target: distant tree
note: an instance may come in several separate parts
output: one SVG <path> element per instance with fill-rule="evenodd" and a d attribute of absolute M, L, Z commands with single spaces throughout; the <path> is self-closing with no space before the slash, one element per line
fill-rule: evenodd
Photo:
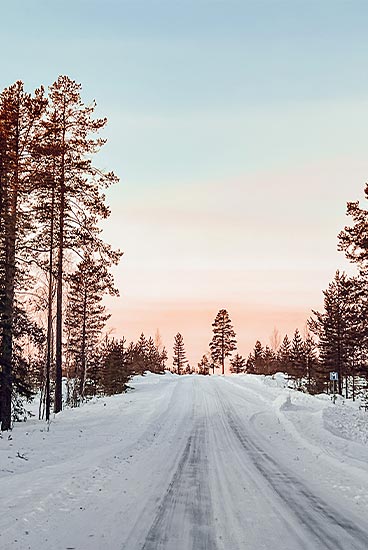
<path fill-rule="evenodd" d="M 147 369 L 154 373 L 163 373 L 164 370 L 163 357 L 156 345 L 152 337 L 150 337 L 147 344 L 148 344 L 147 357 L 149 365 Z"/>
<path fill-rule="evenodd" d="M 144 374 L 145 371 L 149 369 L 149 365 L 148 354 L 149 353 L 148 342 L 144 334 L 142 332 L 138 341 L 134 346 L 134 350 L 131 356 L 131 369 L 134 374 Z"/>
<path fill-rule="evenodd" d="M 222 370 L 222 374 L 224 374 L 225 358 L 231 355 L 232 351 L 236 349 L 235 333 L 228 313 L 225 309 L 221 309 L 218 313 L 212 325 L 214 334 L 212 340 L 209 345 L 212 359 L 215 364 L 220 366 Z"/>
<path fill-rule="evenodd" d="M 165 347 L 163 347 L 161 351 L 159 350 L 161 366 L 161 371 L 164 372 L 166 368 L 166 364 L 168 357 L 168 355 L 167 351 Z"/>
<path fill-rule="evenodd" d="M 230 365 L 231 365 L 230 369 L 232 373 L 234 373 L 238 374 L 244 372 L 245 372 L 246 366 L 246 359 L 241 356 L 237 353 L 230 361 Z"/>
<path fill-rule="evenodd" d="M 257 374 L 263 374 L 264 368 L 264 349 L 260 341 L 258 340 L 257 340 L 253 351 L 254 367 L 254 373 Z"/>
<path fill-rule="evenodd" d="M 305 349 L 304 345 L 303 340 L 298 329 L 296 329 L 294 333 L 293 339 L 291 343 L 290 356 L 290 365 L 288 373 L 290 377 L 299 388 L 302 381 L 301 380 L 305 374 Z"/>
<path fill-rule="evenodd" d="M 212 373 L 214 376 L 216 366 L 217 366 L 213 360 L 212 361 L 212 357 L 209 362 L 209 368 L 212 369 Z"/>
<path fill-rule="evenodd" d="M 190 364 L 188 362 L 185 368 L 185 374 L 193 374 L 193 370 Z"/>
<path fill-rule="evenodd" d="M 173 362 L 174 370 L 176 370 L 177 374 L 182 374 L 184 369 L 187 362 L 184 344 L 183 338 L 181 334 L 177 333 L 174 340 L 174 344 L 173 351 L 174 349 L 173 358 Z"/>
<path fill-rule="evenodd" d="M 349 330 L 348 326 L 350 301 L 348 295 L 349 295 L 350 283 L 345 274 L 341 274 L 337 271 L 333 280 L 324 292 L 324 311 L 321 313 L 317 311 L 313 311 L 313 316 L 309 322 L 309 328 L 319 339 L 320 360 L 325 370 L 325 378 L 328 379 L 328 371 L 337 371 L 339 376 L 338 385 L 338 392 L 342 395 L 342 380 L 346 372 L 347 365 L 349 361 L 348 357 L 349 343 Z"/>
<path fill-rule="evenodd" d="M 284 373 L 288 373 L 290 369 L 291 361 L 291 344 L 289 339 L 287 335 L 286 334 L 281 345 L 278 352 L 278 359 L 279 367 Z"/>
<path fill-rule="evenodd" d="M 149 336 L 148 341 L 142 332 L 139 339 L 136 344 L 130 343 L 127 349 L 127 360 L 132 374 L 144 374 L 145 371 L 149 371 L 153 373 L 163 373 L 165 369 L 165 365 L 167 360 L 167 352 L 165 347 L 161 346 L 158 348 L 153 338 Z"/>
<path fill-rule="evenodd" d="M 263 359 L 264 367 L 264 374 L 268 375 L 277 372 L 278 368 L 277 358 L 276 354 L 273 349 L 268 346 L 265 346 Z"/>
<path fill-rule="evenodd" d="M 101 354 L 100 384 L 104 395 L 111 395 L 124 392 L 127 388 L 127 384 L 131 376 L 128 366 L 126 351 L 124 345 L 126 340 L 107 339 Z"/>
<path fill-rule="evenodd" d="M 202 357 L 202 358 L 198 364 L 198 373 L 202 375 L 209 375 L 210 363 L 207 355 L 205 353 Z"/>
<path fill-rule="evenodd" d="M 319 383 L 320 382 L 319 371 L 319 363 L 317 353 L 317 346 L 315 341 L 308 330 L 306 336 L 304 343 L 304 357 L 305 365 L 304 369 L 307 382 L 307 389 L 306 387 L 308 393 L 318 393 L 323 390 L 323 382 L 321 387 Z"/>
<path fill-rule="evenodd" d="M 255 359 L 253 354 L 251 352 L 248 356 L 246 363 L 246 372 L 249 374 L 254 374 L 255 372 Z"/>

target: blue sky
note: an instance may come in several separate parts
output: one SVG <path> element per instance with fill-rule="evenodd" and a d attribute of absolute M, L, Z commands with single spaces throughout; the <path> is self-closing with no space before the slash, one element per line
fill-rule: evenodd
<path fill-rule="evenodd" d="M 244 354 L 257 335 L 266 341 L 274 326 L 290 331 L 305 319 L 310 308 L 320 307 L 322 293 L 337 267 L 345 267 L 343 257 L 336 252 L 336 235 L 345 223 L 345 201 L 361 198 L 367 174 L 368 82 L 367 1 L 245 1 L 80 1 L 3 0 L 1 33 L 0 88 L 22 79 L 29 90 L 52 83 L 59 74 L 67 74 L 82 83 L 85 102 L 97 99 L 99 115 L 108 116 L 107 142 L 98 162 L 119 175 L 122 183 L 108 193 L 113 212 L 105 237 L 126 252 L 116 276 L 123 297 L 111 305 L 114 313 L 112 323 L 133 338 L 141 329 L 151 333 L 160 326 L 168 346 L 177 329 L 182 331 L 194 356 L 205 350 L 210 335 L 204 321 L 210 323 L 218 308 L 228 306 L 237 322 Z M 189 315 L 196 310 L 197 323 Z"/>
<path fill-rule="evenodd" d="M 122 174 L 139 178 L 140 184 L 157 185 L 157 180 L 172 183 L 170 178 L 192 179 L 194 173 L 206 177 L 237 175 L 245 170 L 257 170 L 259 165 L 282 166 L 345 152 L 349 145 L 339 135 L 341 115 L 344 130 L 357 132 L 357 140 L 349 147 L 354 150 L 364 147 L 358 117 L 363 116 L 359 111 L 350 113 L 352 102 L 365 102 L 368 85 L 368 71 L 364 70 L 367 56 L 366 26 L 368 7 L 367 2 L 341 1 L 202 1 L 68 1 L 15 0 L 2 7 L 3 20 L 11 22 L 1 32 L 2 51 L 0 83 L 5 86 L 20 77 L 31 88 L 52 82 L 59 74 L 67 74 L 83 83 L 85 99 L 96 98 L 102 113 L 107 114 L 111 122 L 108 134 L 115 138 L 108 155 L 124 158 Z M 152 177 L 152 167 L 160 163 L 159 177 Z M 322 123 L 318 132 L 314 117 Z M 165 155 L 165 167 L 160 160 Z"/>

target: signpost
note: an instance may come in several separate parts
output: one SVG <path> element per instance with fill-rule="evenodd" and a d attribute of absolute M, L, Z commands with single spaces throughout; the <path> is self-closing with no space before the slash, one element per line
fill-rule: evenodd
<path fill-rule="evenodd" d="M 330 381 L 333 382 L 333 402 L 335 405 L 336 399 L 336 383 L 338 380 L 338 372 L 330 372 Z"/>

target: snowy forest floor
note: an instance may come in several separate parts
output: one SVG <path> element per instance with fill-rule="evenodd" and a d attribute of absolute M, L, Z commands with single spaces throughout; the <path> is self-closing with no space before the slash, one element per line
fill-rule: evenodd
<path fill-rule="evenodd" d="M 53 418 L 50 427 L 35 419 L 16 425 L 10 435 L 3 433 L 0 442 L 0 548 L 26 550 L 272 550 L 368 550 L 368 414 L 342 399 L 334 406 L 327 396 L 310 396 L 285 388 L 282 375 L 271 377 L 244 375 L 204 377 L 148 374 L 132 380 L 133 390 L 123 395 L 95 400 L 78 409 L 68 409 Z"/>

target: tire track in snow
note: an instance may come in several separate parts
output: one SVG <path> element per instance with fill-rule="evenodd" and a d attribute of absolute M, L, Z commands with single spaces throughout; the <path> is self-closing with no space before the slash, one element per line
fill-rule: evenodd
<path fill-rule="evenodd" d="M 217 545 L 213 535 L 213 517 L 211 505 L 211 496 L 207 473 L 208 466 L 206 452 L 206 424 L 203 419 L 195 424 L 192 432 L 189 437 L 175 472 L 160 504 L 155 518 L 147 534 L 142 550 L 172 550 L 217 550 Z"/>
<path fill-rule="evenodd" d="M 313 493 L 299 480 L 294 476 L 286 471 L 282 466 L 255 441 L 254 435 L 246 431 L 244 423 L 237 414 L 230 402 L 224 400 L 224 395 L 218 392 L 219 401 L 228 420 L 229 427 L 241 445 L 254 466 L 283 502 L 285 508 L 290 510 L 307 532 L 307 549 L 309 541 L 311 548 L 318 548 L 318 550 L 366 550 L 368 546 L 368 534 L 358 526 Z M 311 534 L 314 540 L 310 542 Z"/>

